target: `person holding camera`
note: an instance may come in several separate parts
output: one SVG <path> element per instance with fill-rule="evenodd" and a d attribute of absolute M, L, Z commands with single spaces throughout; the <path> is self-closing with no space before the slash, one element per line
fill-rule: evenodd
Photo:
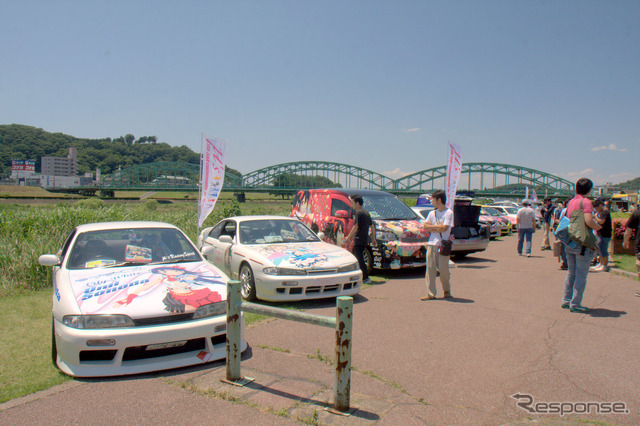
<path fill-rule="evenodd" d="M 442 284 L 444 294 L 444 298 L 452 298 L 451 292 L 449 266 L 450 252 L 450 244 L 449 247 L 449 254 L 441 253 L 441 246 L 443 246 L 443 241 L 448 241 L 453 224 L 453 212 L 446 207 L 446 195 L 444 191 L 440 190 L 435 190 L 430 197 L 435 210 L 430 212 L 423 224 L 423 229 L 431 233 L 427 244 L 426 261 L 427 264 L 426 273 L 427 295 L 419 300 L 431 300 L 436 298 L 436 281 L 437 269 L 440 273 L 440 280 Z"/>

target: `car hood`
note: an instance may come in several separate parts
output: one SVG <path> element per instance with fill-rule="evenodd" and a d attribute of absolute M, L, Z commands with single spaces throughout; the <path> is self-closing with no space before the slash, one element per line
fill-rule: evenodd
<path fill-rule="evenodd" d="M 383 231 L 392 232 L 399 238 L 410 238 L 421 237 L 425 238 L 428 237 L 428 233 L 422 229 L 421 221 L 415 220 L 387 221 L 381 220 L 376 220 L 375 224 L 378 231 Z"/>
<path fill-rule="evenodd" d="M 135 318 L 145 318 L 192 312 L 200 306 L 220 301 L 226 300 L 226 284 L 229 278 L 207 262 L 200 261 L 159 265 L 160 264 L 110 268 L 101 268 L 69 271 L 68 278 L 72 293 L 81 314 L 123 314 Z"/>
<path fill-rule="evenodd" d="M 243 249 L 250 258 L 266 265 L 286 268 L 319 269 L 336 268 L 341 265 L 357 261 L 355 257 L 348 251 L 337 246 L 322 242 L 312 242 L 310 243 L 287 243 L 244 245 Z"/>

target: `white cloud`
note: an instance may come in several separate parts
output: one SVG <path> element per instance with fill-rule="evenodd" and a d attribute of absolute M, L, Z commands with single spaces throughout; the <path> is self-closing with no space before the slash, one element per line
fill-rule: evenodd
<path fill-rule="evenodd" d="M 610 151 L 626 152 L 628 150 L 624 148 L 618 148 L 617 145 L 612 143 L 613 144 L 611 144 L 607 146 L 601 146 L 592 148 L 592 151 L 611 150 Z"/>
<path fill-rule="evenodd" d="M 414 171 L 410 171 L 408 172 L 404 171 L 399 168 L 395 168 L 394 170 L 381 172 L 383 174 L 394 179 L 397 179 L 406 176 L 410 174 L 415 173 Z"/>
<path fill-rule="evenodd" d="M 589 168 L 582 171 L 574 172 L 568 172 L 567 175 L 569 178 L 582 177 L 587 177 L 593 173 L 594 171 L 593 169 Z"/>
<path fill-rule="evenodd" d="M 407 129 L 406 132 L 416 132 L 422 129 L 418 128 L 410 128 L 412 129 Z"/>

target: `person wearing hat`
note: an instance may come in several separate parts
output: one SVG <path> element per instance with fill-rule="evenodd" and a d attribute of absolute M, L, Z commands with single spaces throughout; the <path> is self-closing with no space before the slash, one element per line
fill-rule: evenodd
<path fill-rule="evenodd" d="M 532 246 L 532 237 L 536 227 L 535 211 L 531 207 L 531 201 L 525 198 L 522 203 L 523 207 L 518 210 L 516 220 L 516 224 L 518 235 L 518 239 L 517 250 L 519 255 L 523 255 L 523 244 L 526 238 L 526 256 L 530 258 Z"/>

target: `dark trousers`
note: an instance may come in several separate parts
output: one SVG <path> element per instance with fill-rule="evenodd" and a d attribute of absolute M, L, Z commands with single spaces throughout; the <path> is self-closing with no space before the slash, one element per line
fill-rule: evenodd
<path fill-rule="evenodd" d="M 357 259 L 361 270 L 363 275 L 363 280 L 367 279 L 368 277 L 368 271 L 367 266 L 364 259 L 364 251 L 367 247 L 363 245 L 354 245 L 353 248 L 353 253 L 354 255 Z"/>

